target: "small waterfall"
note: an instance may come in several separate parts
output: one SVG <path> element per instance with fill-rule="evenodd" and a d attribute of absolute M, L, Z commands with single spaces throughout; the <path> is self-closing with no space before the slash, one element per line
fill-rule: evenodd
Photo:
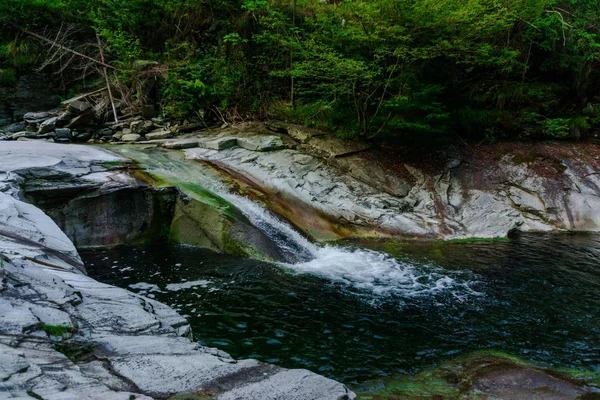
<path fill-rule="evenodd" d="M 266 234 L 292 262 L 278 264 L 296 273 L 307 273 L 322 277 L 336 283 L 347 285 L 355 290 L 381 296 L 405 297 L 426 296 L 436 293 L 450 291 L 456 297 L 477 293 L 470 289 L 469 282 L 457 275 L 433 266 L 419 266 L 400 261 L 384 253 L 365 249 L 312 243 L 289 224 L 261 205 L 243 196 L 232 194 L 216 173 L 200 164 L 184 160 L 179 153 L 158 151 L 149 153 L 124 147 L 120 152 L 139 162 L 149 171 L 174 183 L 191 183 L 199 185 L 219 196 L 239 209 L 252 224 Z"/>

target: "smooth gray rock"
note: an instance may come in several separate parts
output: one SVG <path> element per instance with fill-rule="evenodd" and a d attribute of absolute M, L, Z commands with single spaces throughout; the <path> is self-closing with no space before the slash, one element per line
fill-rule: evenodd
<path fill-rule="evenodd" d="M 73 129 L 88 125 L 93 121 L 93 117 L 90 113 L 86 113 L 77 116 L 71 119 L 65 126 L 67 128 Z"/>
<path fill-rule="evenodd" d="M 27 131 L 20 131 L 22 132 L 18 132 L 8 135 L 7 138 L 11 140 L 16 140 L 22 138 L 35 138 L 36 136 L 37 135 L 33 132 Z"/>
<path fill-rule="evenodd" d="M 65 138 L 70 139 L 73 137 L 69 128 L 56 128 L 54 131 L 54 137 L 57 138 Z"/>
<path fill-rule="evenodd" d="M 19 254 L 41 262 L 66 268 L 73 266 L 82 267 L 82 262 L 75 248 L 69 239 L 47 215 L 37 208 L 29 204 L 22 202 L 7 194 L 0 193 L 0 247 L 5 255 Z M 3 158 L 0 157 L 0 164 Z"/>
<path fill-rule="evenodd" d="M 125 134 L 121 137 L 121 141 L 126 142 L 136 142 L 141 140 L 141 135 L 133 133 L 134 134 Z"/>
<path fill-rule="evenodd" d="M 139 120 L 131 123 L 130 126 L 131 132 L 134 134 L 144 135 L 152 130 L 154 126 L 154 122 L 147 120 Z"/>
<path fill-rule="evenodd" d="M 40 123 L 38 130 L 38 134 L 44 134 L 53 130 L 56 126 L 56 125 L 58 118 L 56 117 L 52 117 Z"/>
<path fill-rule="evenodd" d="M 52 117 L 52 114 L 47 112 L 29 112 L 24 115 L 23 118 L 27 123 L 34 124 L 38 124 Z"/>
<path fill-rule="evenodd" d="M 2 128 L 2 130 L 8 133 L 13 133 L 20 132 L 25 130 L 26 124 L 23 122 L 18 122 L 6 126 Z"/>
<path fill-rule="evenodd" d="M 282 140 L 279 136 L 251 136 L 245 137 L 238 138 L 237 143 L 240 147 L 253 151 L 262 151 L 260 152 L 280 150 L 286 147 L 285 146 Z"/>
<path fill-rule="evenodd" d="M 224 150 L 236 146 L 238 143 L 238 139 L 234 137 L 219 137 L 217 138 L 203 138 L 198 140 L 198 146 L 203 148 L 215 150 Z"/>
<path fill-rule="evenodd" d="M 197 138 L 191 138 L 187 139 L 182 139 L 170 141 L 167 142 L 162 145 L 164 148 L 171 149 L 185 149 L 194 148 L 199 146 L 199 139 Z"/>
<path fill-rule="evenodd" d="M 147 133 L 145 136 L 147 140 L 153 140 L 166 139 L 171 137 L 172 133 L 169 131 L 163 130 L 163 131 Z"/>
<path fill-rule="evenodd" d="M 381 193 L 374 188 L 351 177 L 325 164 L 318 158 L 292 150 L 285 150 L 270 152 L 254 152 L 238 147 L 218 152 L 199 148 L 186 150 L 186 156 L 192 159 L 199 159 L 222 165 L 226 165 L 228 169 L 259 183 L 265 188 L 297 200 L 341 222 L 367 227 L 378 227 L 386 223 L 391 226 L 385 228 L 414 235 L 423 235 L 430 233 L 435 224 L 435 220 L 420 213 L 416 215 L 403 212 L 408 206 L 405 201 L 389 195 Z"/>
<path fill-rule="evenodd" d="M 68 112 L 75 115 L 79 115 L 83 114 L 92 109 L 92 105 L 88 102 L 80 100 L 76 100 L 68 104 L 67 109 Z"/>

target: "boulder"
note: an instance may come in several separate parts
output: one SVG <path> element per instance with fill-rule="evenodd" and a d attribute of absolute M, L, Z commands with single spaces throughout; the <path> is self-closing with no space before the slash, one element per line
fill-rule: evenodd
<path fill-rule="evenodd" d="M 141 140 L 141 135 L 137 134 L 126 134 L 122 136 L 121 140 L 124 142 L 136 142 Z"/>
<path fill-rule="evenodd" d="M 53 135 L 55 139 L 62 138 L 72 139 L 72 137 L 71 130 L 68 128 L 56 128 Z"/>
<path fill-rule="evenodd" d="M 38 134 L 42 134 L 47 133 L 53 130 L 56 126 L 56 125 L 58 118 L 56 117 L 52 117 L 40 123 L 38 130 Z"/>
<path fill-rule="evenodd" d="M 16 140 L 20 138 L 35 138 L 36 136 L 36 134 L 32 132 L 26 131 L 20 131 L 22 132 L 17 132 L 10 135 L 7 138 L 11 140 Z"/>
<path fill-rule="evenodd" d="M 113 134 L 113 133 L 112 129 L 108 128 L 105 128 L 100 130 L 95 133 L 95 137 L 98 138 L 108 139 L 112 138 Z"/>
<path fill-rule="evenodd" d="M 153 140 L 166 139 L 172 136 L 172 132 L 164 130 L 163 131 L 155 132 L 148 133 L 145 135 L 147 140 Z"/>
<path fill-rule="evenodd" d="M 130 128 L 132 133 L 142 135 L 149 132 L 153 129 L 154 125 L 155 124 L 151 121 L 145 120 L 138 120 L 140 121 L 135 121 L 131 123 Z"/>
<path fill-rule="evenodd" d="M 81 142 L 86 141 L 87 141 L 92 138 L 92 133 L 87 131 L 80 132 L 74 131 L 72 133 L 74 140 L 81 141 Z"/>
<path fill-rule="evenodd" d="M 57 118 L 57 126 L 59 126 L 61 127 L 65 125 L 72 119 L 73 115 L 67 111 L 63 111 L 65 112 L 60 113 Z"/>
<path fill-rule="evenodd" d="M 92 105 L 88 102 L 80 100 L 76 100 L 72 102 L 67 106 L 67 111 L 71 113 L 76 115 L 80 115 L 83 114 L 92 109 Z"/>
<path fill-rule="evenodd" d="M 282 140 L 279 136 L 252 136 L 248 137 L 244 137 L 238 138 L 237 143 L 240 147 L 253 151 L 271 151 L 280 150 L 286 147 L 285 146 Z"/>
<path fill-rule="evenodd" d="M 198 146 L 204 148 L 214 150 L 218 150 L 218 151 L 230 148 L 236 146 L 238 143 L 238 139 L 234 137 L 223 137 L 221 138 L 205 138 L 198 140 Z"/>
<path fill-rule="evenodd" d="M 19 123 L 14 123 L 6 126 L 2 128 L 3 131 L 9 133 L 15 133 L 20 132 L 25 130 L 26 126 L 25 122 L 17 122 Z"/>
<path fill-rule="evenodd" d="M 52 117 L 52 114 L 51 114 L 47 112 L 30 112 L 25 114 L 23 118 L 27 123 L 34 124 L 38 124 Z"/>
<path fill-rule="evenodd" d="M 65 127 L 72 129 L 73 128 L 88 125 L 93 120 L 93 116 L 90 114 L 82 114 L 70 120 L 68 124 Z"/>

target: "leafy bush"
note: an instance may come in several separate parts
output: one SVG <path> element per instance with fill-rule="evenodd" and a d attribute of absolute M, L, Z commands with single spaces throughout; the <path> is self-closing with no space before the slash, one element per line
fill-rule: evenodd
<path fill-rule="evenodd" d="M 595 0 L 510 0 L 503 2 L 492 0 L 337 0 L 4 0 L 0 5 L 0 69 L 19 73 L 21 66 L 29 67 L 39 54 L 9 24 L 15 24 L 39 31 L 58 29 L 63 22 L 77 25 L 81 31 L 78 41 L 94 43 L 97 33 L 105 44 L 106 59 L 120 69 L 120 84 L 136 86 L 134 62 L 140 59 L 157 61 L 164 72 L 154 77 L 162 82 L 154 95 L 167 115 L 176 118 L 194 117 L 202 110 L 229 117 L 278 117 L 334 131 L 341 135 L 399 142 L 443 140 L 456 137 L 495 140 L 508 137 L 535 138 L 582 138 L 598 124 L 598 112 L 587 112 L 588 104 L 598 104 L 597 95 L 600 91 L 600 71 L 596 66 L 600 53 L 600 4 Z M 12 72 L 4 72 L 3 82 L 12 82 Z"/>

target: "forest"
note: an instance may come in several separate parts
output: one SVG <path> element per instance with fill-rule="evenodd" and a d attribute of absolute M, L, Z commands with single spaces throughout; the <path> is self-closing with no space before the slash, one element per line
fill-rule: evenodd
<path fill-rule="evenodd" d="M 583 139 L 596 135 L 600 121 L 600 2 L 594 0 L 88 0 L 0 0 L 0 86 L 14 85 L 21 73 L 40 68 L 57 75 L 71 94 L 90 91 L 105 84 L 105 79 L 78 54 L 53 51 L 60 45 L 96 59 L 101 50 L 115 95 L 132 108 L 148 103 L 159 104 L 164 119 L 183 120 L 233 121 L 240 120 L 283 120 L 334 132 L 341 137 L 395 143 L 444 143 L 458 138 L 468 141 Z"/>

